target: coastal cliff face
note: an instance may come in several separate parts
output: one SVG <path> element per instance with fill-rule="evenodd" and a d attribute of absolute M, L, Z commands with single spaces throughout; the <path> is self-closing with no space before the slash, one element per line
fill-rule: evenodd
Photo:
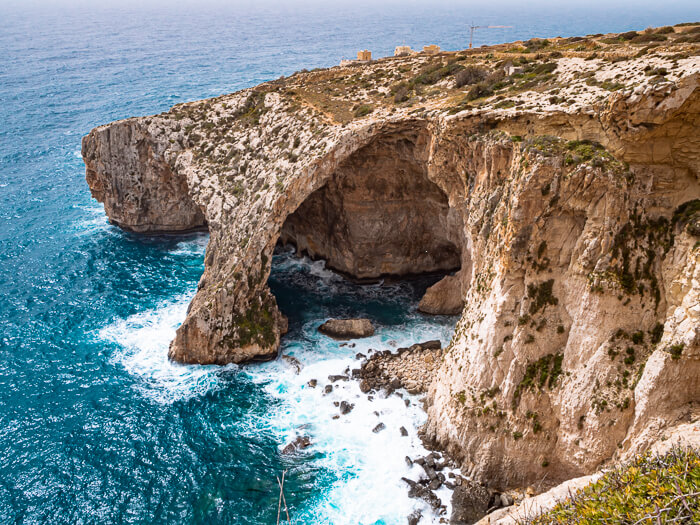
<path fill-rule="evenodd" d="M 124 120 L 94 129 L 82 142 L 88 183 L 113 223 L 136 232 L 181 231 L 206 225 L 210 233 L 204 272 L 186 318 L 170 348 L 170 358 L 186 363 L 237 363 L 274 358 L 286 323 L 267 285 L 272 252 L 278 241 L 287 242 L 357 278 L 448 270 L 457 272 L 429 291 L 422 304 L 434 312 L 463 309 L 453 337 L 429 390 L 427 437 L 459 458 L 468 472 L 491 484 L 508 487 L 546 478 L 555 481 L 592 472 L 606 461 L 638 451 L 696 412 L 700 386 L 700 59 L 689 28 L 675 28 L 662 45 L 632 44 L 615 35 L 510 44 L 462 52 L 379 60 L 370 64 L 301 73 L 234 94 L 177 106 L 162 115 Z"/>

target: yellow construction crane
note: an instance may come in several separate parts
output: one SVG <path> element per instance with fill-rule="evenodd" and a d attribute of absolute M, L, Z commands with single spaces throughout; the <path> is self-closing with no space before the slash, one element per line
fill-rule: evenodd
<path fill-rule="evenodd" d="M 473 42 L 473 38 L 474 30 L 480 28 L 511 28 L 514 26 L 499 25 L 477 26 L 472 23 L 473 24 L 468 27 L 470 28 L 470 32 L 469 49 L 472 49 Z"/>

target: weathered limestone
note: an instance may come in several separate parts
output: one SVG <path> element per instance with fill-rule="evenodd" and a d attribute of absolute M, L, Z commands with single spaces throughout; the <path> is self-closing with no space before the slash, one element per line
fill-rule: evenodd
<path fill-rule="evenodd" d="M 206 223 L 203 212 L 190 197 L 186 179 L 181 172 L 172 169 L 169 163 L 173 154 L 169 146 L 154 137 L 145 122 L 131 119 L 96 128 L 83 140 L 82 152 L 86 165 L 86 177 L 93 197 L 103 204 L 110 222 L 127 230 L 143 233 L 181 232 L 205 227 Z"/>
<path fill-rule="evenodd" d="M 431 314 L 454 315 L 461 313 L 464 305 L 463 298 L 461 275 L 450 275 L 445 277 L 427 289 L 417 308 L 422 312 Z"/>
<path fill-rule="evenodd" d="M 393 58 L 361 66 L 305 73 L 223 97 L 178 106 L 159 116 L 122 121 L 94 129 L 82 142 L 88 182 L 114 224 L 138 232 L 179 231 L 207 225 L 211 236 L 199 289 L 170 349 L 170 358 L 187 363 L 235 363 L 274 358 L 286 323 L 267 285 L 272 250 L 281 239 L 357 278 L 441 270 L 458 270 L 456 276 L 440 282 L 421 302 L 425 310 L 462 312 L 454 336 L 430 382 L 427 436 L 462 461 L 463 469 L 480 480 L 502 487 L 527 484 L 546 475 L 553 482 L 590 473 L 606 462 L 653 444 L 667 427 L 689 418 L 700 396 L 700 264 L 696 224 L 700 194 L 700 64 L 695 47 L 670 45 L 640 54 L 637 48 L 628 51 L 625 69 L 586 54 L 543 59 L 527 55 L 546 71 L 538 87 L 523 83 L 486 54 L 495 52 L 498 60 L 512 55 L 497 47 L 462 55 L 518 89 L 470 103 L 449 77 L 438 78 L 429 90 L 398 97 L 392 79 L 429 79 L 446 67 L 450 56 Z M 652 66 L 669 68 L 665 75 L 646 75 Z M 600 85 L 613 78 L 619 85 L 612 92 Z"/>

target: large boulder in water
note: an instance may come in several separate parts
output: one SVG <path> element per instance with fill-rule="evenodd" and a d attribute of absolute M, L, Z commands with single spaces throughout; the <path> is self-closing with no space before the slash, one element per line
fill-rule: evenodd
<path fill-rule="evenodd" d="M 321 325 L 318 330 L 324 334 L 337 339 L 350 339 L 368 337 L 373 335 L 375 330 L 369 319 L 330 319 Z"/>
<path fill-rule="evenodd" d="M 463 299 L 461 291 L 461 282 L 459 274 L 447 276 L 428 288 L 425 294 L 419 303 L 418 309 L 422 312 L 435 315 L 456 315 L 461 313 L 463 308 Z"/>

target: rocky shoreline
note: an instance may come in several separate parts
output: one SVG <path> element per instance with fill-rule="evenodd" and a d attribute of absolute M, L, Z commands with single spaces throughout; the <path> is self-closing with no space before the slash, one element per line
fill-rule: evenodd
<path fill-rule="evenodd" d="M 510 493 L 500 493 L 460 475 L 458 463 L 443 450 L 437 450 L 434 444 L 425 439 L 421 429 L 416 430 L 429 454 L 413 457 L 405 456 L 407 467 L 421 466 L 422 473 L 413 479 L 405 476 L 401 478 L 406 484 L 409 497 L 424 501 L 441 522 L 462 525 L 474 523 L 492 511 L 513 505 L 517 497 Z M 428 391 L 444 351 L 440 340 L 429 340 L 406 347 L 382 350 L 369 349 L 366 354 L 357 352 L 355 359 L 359 366 L 354 368 L 348 367 L 340 373 L 329 375 L 326 383 L 316 378 L 309 380 L 307 384 L 310 388 L 322 388 L 324 396 L 332 393 L 339 382 L 356 381 L 362 393 L 371 401 L 378 396 L 399 396 L 409 406 L 411 396 L 420 396 Z M 283 448 L 282 454 L 297 454 L 312 445 L 311 437 L 304 435 L 298 437 Z M 341 320 L 332 318 L 321 326 L 343 327 L 341 331 L 350 326 L 372 326 L 368 319 Z M 356 405 L 347 400 L 333 401 L 339 412 L 332 419 L 338 419 L 350 413 Z M 442 487 L 451 491 L 450 500 L 451 514 L 446 516 L 447 504 L 436 494 Z M 414 510 L 407 518 L 408 525 L 417 525 L 424 516 L 420 510 Z M 281 355 L 282 359 L 299 373 L 301 365 L 293 356 Z M 387 430 L 385 424 L 380 421 L 373 429 L 374 434 Z M 354 349 L 355 342 L 347 341 L 339 344 Z M 408 431 L 402 426 L 399 431 L 401 437 L 408 437 Z M 319 330 L 330 337 L 337 338 L 337 333 L 333 330 L 329 333 Z M 425 407 L 425 397 L 417 397 L 417 402 Z"/>

